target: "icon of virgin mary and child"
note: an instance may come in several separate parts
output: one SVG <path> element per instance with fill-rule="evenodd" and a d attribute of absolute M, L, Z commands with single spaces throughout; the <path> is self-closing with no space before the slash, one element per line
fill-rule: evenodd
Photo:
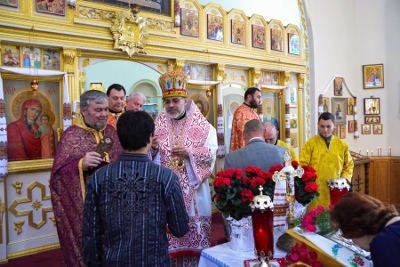
<path fill-rule="evenodd" d="M 38 159 L 51 158 L 54 156 L 54 129 L 49 125 L 50 117 L 48 114 L 42 114 L 43 109 L 41 104 L 38 100 L 32 99 L 28 99 L 23 102 L 21 109 L 21 115 L 19 119 L 7 125 L 7 141 L 8 161 L 14 161 Z M 40 121 L 41 126 L 37 122 L 38 118 Z"/>

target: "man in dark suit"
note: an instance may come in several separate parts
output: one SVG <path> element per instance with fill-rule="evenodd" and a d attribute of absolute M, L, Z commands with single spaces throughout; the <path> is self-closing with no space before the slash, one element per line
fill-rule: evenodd
<path fill-rule="evenodd" d="M 227 154 L 225 158 L 225 164 L 224 169 L 226 170 L 232 168 L 240 168 L 244 171 L 245 168 L 249 166 L 256 166 L 265 171 L 269 171 L 270 166 L 284 163 L 283 155 L 287 148 L 273 145 L 271 144 L 267 144 L 264 139 L 264 125 L 260 120 L 254 119 L 246 122 L 243 132 L 244 139 L 246 146 L 233 152 Z"/>

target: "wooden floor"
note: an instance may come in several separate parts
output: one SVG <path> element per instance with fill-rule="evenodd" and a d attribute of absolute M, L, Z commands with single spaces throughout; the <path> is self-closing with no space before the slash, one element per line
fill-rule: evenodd
<path fill-rule="evenodd" d="M 61 267 L 61 261 L 60 250 L 58 249 L 56 250 L 48 251 L 24 257 L 9 260 L 9 262 L 0 266 L 3 267 Z M 224 234 L 224 230 L 222 217 L 220 213 L 217 213 L 212 216 L 211 235 L 211 246 L 213 246 L 227 242 Z"/>

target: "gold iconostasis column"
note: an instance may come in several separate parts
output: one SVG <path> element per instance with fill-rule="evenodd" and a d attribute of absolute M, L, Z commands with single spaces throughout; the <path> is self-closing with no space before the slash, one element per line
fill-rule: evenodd
<path fill-rule="evenodd" d="M 77 56 L 78 52 L 76 49 L 64 48 L 62 53 L 63 57 L 63 70 L 67 73 L 68 77 L 69 95 L 70 102 L 71 108 L 71 113 L 74 109 L 74 101 L 79 101 L 81 93 L 83 93 L 83 87 L 80 91 L 77 77 L 77 73 L 79 73 L 79 61 Z M 79 120 L 79 116 L 77 116 L 72 118 L 72 124 L 77 124 L 75 123 Z"/>
<path fill-rule="evenodd" d="M 298 135 L 299 133 L 298 139 L 298 143 L 299 151 L 301 151 L 301 149 L 304 143 L 304 103 L 303 99 L 304 85 L 305 74 L 303 73 L 299 73 L 298 75 L 297 73 L 298 89 L 297 95 L 298 99 Z"/>

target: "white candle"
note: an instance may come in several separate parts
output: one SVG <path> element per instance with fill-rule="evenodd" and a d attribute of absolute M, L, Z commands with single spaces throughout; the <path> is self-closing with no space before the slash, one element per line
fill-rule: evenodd
<path fill-rule="evenodd" d="M 391 147 L 389 147 L 389 156 L 391 156 Z"/>
<path fill-rule="evenodd" d="M 371 150 L 371 158 L 373 155 L 373 150 Z"/>
<path fill-rule="evenodd" d="M 378 155 L 379 157 L 379 145 L 377 148 Z"/>
<path fill-rule="evenodd" d="M 368 150 L 366 150 L 366 156 L 368 156 Z"/>
<path fill-rule="evenodd" d="M 359 153 L 357 154 L 361 154 L 361 149 L 359 149 Z"/>

